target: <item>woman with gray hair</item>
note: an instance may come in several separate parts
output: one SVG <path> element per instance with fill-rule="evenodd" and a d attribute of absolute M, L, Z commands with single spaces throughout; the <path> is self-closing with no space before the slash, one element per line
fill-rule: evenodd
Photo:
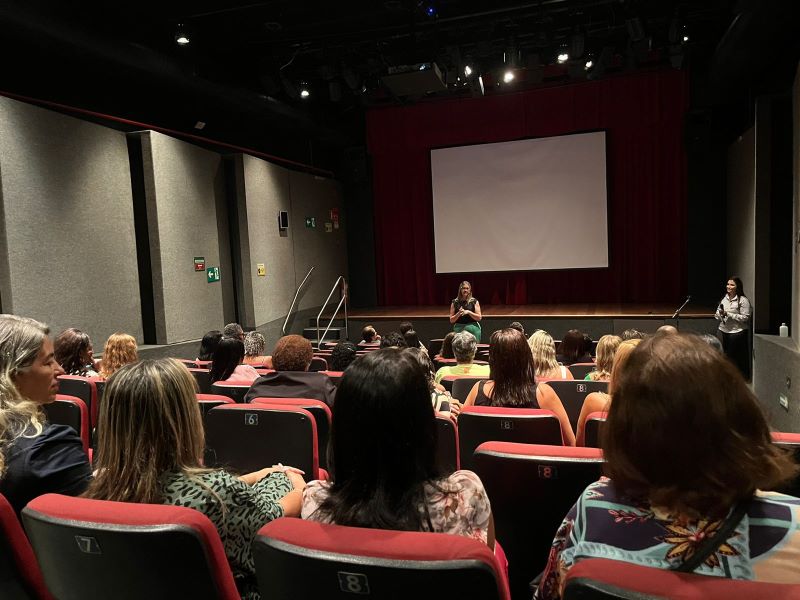
<path fill-rule="evenodd" d="M 243 364 L 255 366 L 263 365 L 267 368 L 273 368 L 272 361 L 272 357 L 263 355 L 266 343 L 265 337 L 260 333 L 256 331 L 251 331 L 246 334 L 244 340 L 244 355 Z"/>
<path fill-rule="evenodd" d="M 435 379 L 435 383 L 440 383 L 443 377 L 450 375 L 456 375 L 489 376 L 489 365 L 479 365 L 474 363 L 474 357 L 477 350 L 477 340 L 470 332 L 464 331 L 454 334 L 452 346 L 457 364 L 454 366 L 446 366 L 442 367 L 436 372 Z"/>
<path fill-rule="evenodd" d="M 54 348 L 47 326 L 35 320 L 11 315 L 0 315 L 0 434 L 0 492 L 6 497 L 17 513 L 33 498 L 49 492 L 78 496 L 85 490 L 91 477 L 91 468 L 80 438 L 69 426 L 48 424 L 41 406 L 54 401 L 58 388 L 58 376 L 65 373 L 54 357 Z"/>

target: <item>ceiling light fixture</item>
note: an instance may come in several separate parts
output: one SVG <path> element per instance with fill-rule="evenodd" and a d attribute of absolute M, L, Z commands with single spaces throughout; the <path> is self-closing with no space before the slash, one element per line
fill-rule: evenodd
<path fill-rule="evenodd" d="M 503 79 L 505 83 L 509 83 L 513 81 L 515 77 L 514 72 L 510 70 L 506 70 L 504 74 Z"/>
<path fill-rule="evenodd" d="M 310 92 L 307 88 L 303 87 L 300 91 L 300 97 L 304 99 L 310 97 Z"/>
<path fill-rule="evenodd" d="M 190 38 L 188 32 L 183 24 L 179 24 L 176 31 L 175 36 L 175 41 L 178 45 L 183 46 L 190 44 Z"/>
<path fill-rule="evenodd" d="M 471 76 L 473 71 L 470 65 L 466 65 L 464 68 L 464 73 L 466 77 L 467 77 Z"/>
<path fill-rule="evenodd" d="M 562 51 L 558 54 L 557 58 L 557 62 L 561 64 L 566 63 L 569 59 L 569 55 L 566 51 Z"/>

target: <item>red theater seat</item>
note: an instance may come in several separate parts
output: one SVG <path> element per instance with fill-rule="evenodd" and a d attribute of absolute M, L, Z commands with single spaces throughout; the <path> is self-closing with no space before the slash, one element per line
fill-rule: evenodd
<path fill-rule="evenodd" d="M 43 577 L 29 542 L 13 509 L 4 496 L 0 494 L 0 598 L 19 600 L 53 600 L 45 585 Z"/>
<path fill-rule="evenodd" d="M 793 453 L 797 461 L 800 461 L 800 433 L 772 432 L 772 439 L 775 444 Z M 781 487 L 778 491 L 797 497 L 800 493 L 800 474 L 795 479 Z"/>
<path fill-rule="evenodd" d="M 475 450 L 473 470 L 480 476 L 491 501 L 497 539 L 501 541 L 509 561 L 509 573 L 513 597 L 530 597 L 527 584 L 545 567 L 554 535 L 566 514 L 589 484 L 599 479 L 603 462 L 602 453 L 599 449 L 496 442 L 486 442 Z"/>
<path fill-rule="evenodd" d="M 42 405 L 49 423 L 66 425 L 72 427 L 82 440 L 84 448 L 88 455 L 90 444 L 90 431 L 88 410 L 85 403 L 79 398 L 67 395 L 57 394 L 54 402 Z"/>
<path fill-rule="evenodd" d="M 467 397 L 472 389 L 476 382 L 488 380 L 488 376 L 479 377 L 471 376 L 446 376 L 442 379 L 442 383 L 447 390 L 448 388 L 448 380 L 451 386 L 450 391 L 452 397 L 462 402 L 466 401 Z"/>
<path fill-rule="evenodd" d="M 343 371 L 327 371 L 320 371 L 329 377 L 336 386 L 341 379 L 344 373 Z"/>
<path fill-rule="evenodd" d="M 244 399 L 251 385 L 224 382 L 220 381 L 211 384 L 211 393 L 231 397 L 236 403 L 244 403 Z"/>
<path fill-rule="evenodd" d="M 572 375 L 575 380 L 584 380 L 587 375 L 592 372 L 596 369 L 596 363 L 574 363 L 568 367 L 568 369 Z"/>
<path fill-rule="evenodd" d="M 320 356 L 313 356 L 310 364 L 308 370 L 313 372 L 326 371 L 328 368 L 328 364 L 326 359 Z"/>
<path fill-rule="evenodd" d="M 589 393 L 598 392 L 602 392 L 606 393 L 608 388 L 608 382 L 585 381 L 571 380 L 554 380 L 545 382 L 553 389 L 560 400 L 568 416 L 573 431 L 576 431 L 580 412 L 586 397 Z"/>
<path fill-rule="evenodd" d="M 681 573 L 606 559 L 593 558 L 579 561 L 567 573 L 564 595 L 564 600 L 660 600 L 666 598 L 673 600 L 760 600 L 764 599 L 800 600 L 800 586 L 796 585 L 758 582 L 754 581 Z"/>
<path fill-rule="evenodd" d="M 96 383 L 92 378 L 70 375 L 62 375 L 58 377 L 59 387 L 59 393 L 77 397 L 84 401 L 89 412 L 90 423 L 91 427 L 95 427 L 97 422 L 97 411 L 98 407 Z"/>
<path fill-rule="evenodd" d="M 190 373 L 192 374 L 196 381 L 199 392 L 205 394 L 211 393 L 210 369 L 189 368 Z"/>
<path fill-rule="evenodd" d="M 337 599 L 368 598 L 372 600 L 442 599 L 510 600 L 506 581 L 498 560 L 490 549 L 480 541 L 455 535 L 346 527 L 288 518 L 281 518 L 263 526 L 252 545 L 259 585 L 263 598 L 286 599 Z"/>
<path fill-rule="evenodd" d="M 588 415 L 584 423 L 583 430 L 578 432 L 576 440 L 576 445 L 580 446 L 598 448 L 600 447 L 600 437 L 605 425 L 608 413 L 606 412 L 593 412 Z"/>
<path fill-rule="evenodd" d="M 215 394 L 208 394 L 198 393 L 196 395 L 203 418 L 211 409 L 223 405 L 236 403 L 231 397 Z"/>
<path fill-rule="evenodd" d="M 59 599 L 100 600 L 146 598 L 150 600 L 172 600 L 178 598 L 240 600 L 217 529 L 206 516 L 195 510 L 178 506 L 111 502 L 70 497 L 56 494 L 46 494 L 31 501 L 23 511 L 23 520 L 49 590 Z"/>
<path fill-rule="evenodd" d="M 459 446 L 459 439 L 458 428 L 455 422 L 448 416 L 437 414 L 436 421 L 438 433 L 436 462 L 443 473 L 448 474 L 460 469 Z"/>

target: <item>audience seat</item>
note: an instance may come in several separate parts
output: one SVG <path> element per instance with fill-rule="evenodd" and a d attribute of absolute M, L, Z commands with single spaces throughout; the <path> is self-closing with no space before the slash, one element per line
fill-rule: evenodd
<path fill-rule="evenodd" d="M 70 375 L 62 375 L 58 377 L 59 387 L 59 393 L 77 397 L 84 401 L 89 412 L 90 424 L 92 428 L 96 426 L 97 420 L 97 408 L 98 408 L 96 383 L 92 378 Z"/>
<path fill-rule="evenodd" d="M 584 428 L 583 432 L 578 432 L 577 444 L 586 447 L 600 448 L 600 438 L 608 413 L 606 412 L 593 412 L 588 415 L 584 424 Z"/>
<path fill-rule="evenodd" d="M 199 368 L 198 363 L 196 360 L 183 359 L 176 359 L 185 365 L 186 367 L 190 369 L 194 369 Z"/>
<path fill-rule="evenodd" d="M 372 600 L 398 600 L 410 598 L 448 598 L 494 600 L 510 600 L 507 584 L 500 562 L 486 545 L 477 540 L 450 534 L 381 530 L 340 526 L 289 518 L 281 518 L 267 524 L 259 531 L 253 544 L 253 553 L 262 597 L 279 600 L 315 598 L 336 599 L 368 598 Z"/>
<path fill-rule="evenodd" d="M 246 384 L 232 383 L 219 381 L 211 384 L 211 394 L 224 395 L 230 397 L 237 403 L 244 403 L 244 399 L 251 386 Z"/>
<path fill-rule="evenodd" d="M 93 600 L 124 599 L 172 600 L 177 598 L 239 600 L 239 595 L 221 542 L 215 526 L 206 516 L 196 510 L 178 506 L 112 502 L 71 497 L 57 494 L 46 494 L 31 501 L 22 512 L 24 523 L 48 588 L 60 600 Z"/>
<path fill-rule="evenodd" d="M 312 356 L 311 362 L 309 366 L 308 371 L 313 372 L 325 371 L 328 369 L 328 365 L 327 361 L 324 357 L 318 356 Z"/>
<path fill-rule="evenodd" d="M 796 460 L 800 463 L 800 433 L 772 432 L 772 439 L 775 444 L 788 450 L 794 454 Z M 796 478 L 776 491 L 779 491 L 796 497 L 800 496 L 800 474 Z"/>
<path fill-rule="evenodd" d="M 497 442 L 488 442 L 480 445 L 475 452 L 473 470 L 479 475 L 491 500 L 496 536 L 501 542 L 508 558 L 512 595 L 516 598 L 529 598 L 528 583 L 545 568 L 554 535 L 565 516 L 587 485 L 599 479 L 603 462 L 602 452 L 597 449 Z"/>
<path fill-rule="evenodd" d="M 321 372 L 329 377 L 336 386 L 341 379 L 344 373 L 343 371 L 332 371 L 326 370 Z"/>
<path fill-rule="evenodd" d="M 544 383 L 551 386 L 561 401 L 569 418 L 573 431 L 577 431 L 577 424 L 582 406 L 587 394 L 595 392 L 607 392 L 608 386 L 608 382 L 583 381 L 573 380 L 552 380 Z"/>
<path fill-rule="evenodd" d="M 319 464 L 315 416 L 305 409 L 287 405 L 269 404 L 229 404 L 214 408 L 205 415 L 206 451 L 205 464 L 210 467 L 223 467 L 242 474 L 252 472 L 280 463 L 303 470 L 307 481 L 319 478 Z"/>
<path fill-rule="evenodd" d="M 648 567 L 608 559 L 592 558 L 578 561 L 567 573 L 563 600 L 658 600 L 668 597 L 673 600 L 755 600 L 767 599 L 800 600 L 800 586 L 796 585 L 760 582 L 684 573 Z"/>
<path fill-rule="evenodd" d="M 437 414 L 436 421 L 438 433 L 436 461 L 438 466 L 443 473 L 449 474 L 460 469 L 459 446 L 459 439 L 458 428 L 455 422 L 448 416 Z"/>
<path fill-rule="evenodd" d="M 11 600 L 53 600 L 45 585 L 43 577 L 30 544 L 12 507 L 4 496 L 0 493 L 0 598 Z"/>
<path fill-rule="evenodd" d="M 190 373 L 192 374 L 196 381 L 199 393 L 206 394 L 210 394 L 211 392 L 210 370 L 197 368 L 189 368 Z"/>
<path fill-rule="evenodd" d="M 549 410 L 471 406 L 462 408 L 458 423 L 460 465 L 462 469 L 473 469 L 473 453 L 480 444 L 489 441 L 498 441 L 558 445 L 563 444 L 560 422 L 554 413 Z"/>
<path fill-rule="evenodd" d="M 436 338 L 429 341 L 427 345 L 428 353 L 431 359 L 432 359 L 440 353 L 444 338 Z"/>
<path fill-rule="evenodd" d="M 196 395 L 200 408 L 203 419 L 211 409 L 218 406 L 236 403 L 233 399 L 227 396 L 216 394 L 211 394 L 197 393 Z"/>
<path fill-rule="evenodd" d="M 265 404 L 295 406 L 308 411 L 314 418 L 316 426 L 317 438 L 317 443 L 319 458 L 319 464 L 321 468 L 327 469 L 327 453 L 330 429 L 331 429 L 332 415 L 330 407 L 322 401 L 314 399 L 294 398 L 286 398 L 259 397 L 251 400 L 251 404 Z"/>
<path fill-rule="evenodd" d="M 57 394 L 54 402 L 42 405 L 49 423 L 66 425 L 72 427 L 83 442 L 84 449 L 88 455 L 91 442 L 91 430 L 89 424 L 89 419 L 88 410 L 85 403 L 80 398 L 68 395 L 61 394 Z"/>
<path fill-rule="evenodd" d="M 452 397 L 462 402 L 463 404 L 476 382 L 488 379 L 488 376 L 481 377 L 469 376 L 446 376 L 442 378 L 442 383 L 447 390 L 449 385 L 445 381 L 451 384 L 450 392 Z"/>
<path fill-rule="evenodd" d="M 596 363 L 574 363 L 568 367 L 568 369 L 572 375 L 575 380 L 584 380 L 587 375 L 592 372 L 596 369 Z"/>

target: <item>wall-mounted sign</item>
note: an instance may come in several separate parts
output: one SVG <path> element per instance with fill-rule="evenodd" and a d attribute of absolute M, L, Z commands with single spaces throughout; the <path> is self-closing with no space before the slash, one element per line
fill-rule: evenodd
<path fill-rule="evenodd" d="M 257 275 L 261 277 L 263 277 L 266 275 L 266 271 L 265 264 L 261 263 L 257 263 Z"/>
<path fill-rule="evenodd" d="M 207 275 L 207 283 L 217 282 L 221 281 L 220 280 L 220 274 L 219 267 L 209 267 L 206 269 Z"/>
<path fill-rule="evenodd" d="M 325 225 L 325 229 L 327 233 L 331 233 L 333 230 L 333 223 L 329 222 L 326 222 Z"/>
<path fill-rule="evenodd" d="M 339 209 L 337 208 L 332 208 L 330 211 L 330 215 L 333 226 L 333 228 L 338 229 L 339 229 Z"/>
<path fill-rule="evenodd" d="M 200 272 L 205 271 L 205 258 L 201 256 L 202 257 L 194 257 L 194 269 L 196 272 Z"/>
<path fill-rule="evenodd" d="M 316 222 L 315 217 L 306 217 L 305 222 L 306 229 L 307 228 L 316 228 Z"/>

